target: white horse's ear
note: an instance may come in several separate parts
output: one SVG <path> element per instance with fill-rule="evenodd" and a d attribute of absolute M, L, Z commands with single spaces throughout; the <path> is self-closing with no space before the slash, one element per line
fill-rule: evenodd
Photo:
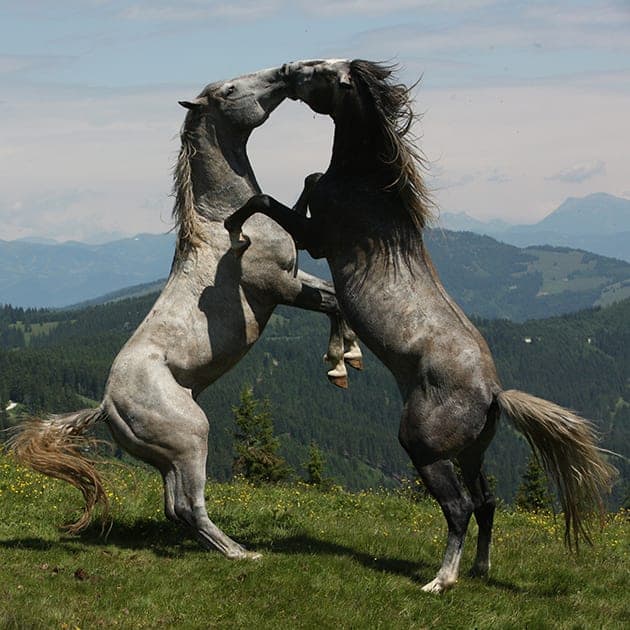
<path fill-rule="evenodd" d="M 208 105 L 208 98 L 204 96 L 205 97 L 200 97 L 191 101 L 177 101 L 183 107 L 190 110 L 195 109 L 199 107 L 206 106 Z"/>
<path fill-rule="evenodd" d="M 347 70 L 340 71 L 338 76 L 339 78 L 339 83 L 342 87 L 349 88 L 353 85 L 352 79 L 349 71 Z"/>

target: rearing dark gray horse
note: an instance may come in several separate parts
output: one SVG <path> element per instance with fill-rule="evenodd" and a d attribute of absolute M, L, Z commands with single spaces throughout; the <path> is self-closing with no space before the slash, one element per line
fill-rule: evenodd
<path fill-rule="evenodd" d="M 331 164 L 324 175 L 307 177 L 304 199 L 308 194 L 311 217 L 291 211 L 266 195 L 257 195 L 225 222 L 234 240 L 238 240 L 243 220 L 260 211 L 280 222 L 312 256 L 328 258 L 341 308 L 361 340 L 382 360 L 396 378 L 404 404 L 399 437 L 429 492 L 438 500 L 449 527 L 444 561 L 436 577 L 422 588 L 428 592 L 440 592 L 456 583 L 467 526 L 473 512 L 480 528 L 472 573 L 487 575 L 495 501 L 482 470 L 483 455 L 494 435 L 501 410 L 506 413 L 534 447 L 557 486 L 564 511 L 567 543 L 576 544 L 580 536 L 588 537 L 584 519 L 591 507 L 602 509 L 601 494 L 607 490 L 615 471 L 603 459 L 590 423 L 558 405 L 515 390 L 503 390 L 485 340 L 443 288 L 423 243 L 422 232 L 429 217 L 428 197 L 417 164 L 418 155 L 409 134 L 413 118 L 407 88 L 391 81 L 391 68 L 366 61 L 321 61 L 295 62 L 287 66 L 294 97 L 301 99 L 316 112 L 332 116 L 335 126 Z M 460 464 L 463 484 L 455 470 L 454 461 Z"/>

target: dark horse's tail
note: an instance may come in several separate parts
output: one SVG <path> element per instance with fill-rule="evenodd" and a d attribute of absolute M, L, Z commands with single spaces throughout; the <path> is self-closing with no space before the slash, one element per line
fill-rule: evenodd
<path fill-rule="evenodd" d="M 85 409 L 61 415 L 51 415 L 44 419 L 36 418 L 27 419 L 15 428 L 13 434 L 8 441 L 8 447 L 18 462 L 46 475 L 66 481 L 81 491 L 85 502 L 84 512 L 76 522 L 67 526 L 68 531 L 75 533 L 83 529 L 89 524 L 94 508 L 100 504 L 105 518 L 108 512 L 109 503 L 102 480 L 92 460 L 86 456 L 87 447 L 91 446 L 96 441 L 83 435 L 86 429 L 96 422 L 107 417 L 106 413 L 101 407 L 94 409 Z"/>
<path fill-rule="evenodd" d="M 596 446 L 597 436 L 591 423 L 573 412 L 553 403 L 517 390 L 507 390 L 499 393 L 496 397 L 501 408 L 511 419 L 516 427 L 526 438 L 541 461 L 548 475 L 556 484 L 565 519 L 565 539 L 569 547 L 577 548 L 580 536 L 590 543 L 586 517 L 595 512 L 604 515 L 603 497 L 608 491 L 618 471 L 603 459 L 604 451 Z"/>

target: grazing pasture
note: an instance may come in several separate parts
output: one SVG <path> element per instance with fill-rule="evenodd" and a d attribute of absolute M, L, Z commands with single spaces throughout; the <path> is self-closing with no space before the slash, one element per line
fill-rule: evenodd
<path fill-rule="evenodd" d="M 563 518 L 498 509 L 495 530 L 494 561 L 489 580 L 469 579 L 464 572 L 473 561 L 474 544 L 467 545 L 458 587 L 438 597 L 419 590 L 439 565 L 446 529 L 439 507 L 430 500 L 412 501 L 407 493 L 351 493 L 337 489 L 325 494 L 304 484 L 256 488 L 242 481 L 227 484 L 209 483 L 206 489 L 208 511 L 219 526 L 231 532 L 238 541 L 264 554 L 260 561 L 228 561 L 218 553 L 205 552 L 177 526 L 166 521 L 162 514 L 162 483 L 156 473 L 117 463 L 104 463 L 101 468 L 109 481 L 113 523 L 106 539 L 96 523 L 80 536 L 65 535 L 58 527 L 75 519 L 81 508 L 80 494 L 67 485 L 16 466 L 10 458 L 0 455 L 0 552 L 2 560 L 0 587 L 0 628 L 240 628 L 247 627 L 270 628 L 623 628 L 630 616 L 630 515 L 625 511 L 610 516 L 603 532 L 595 536 L 595 548 L 584 547 L 576 557 L 563 548 Z M 468 543 L 473 543 L 476 532 L 471 526 Z"/>

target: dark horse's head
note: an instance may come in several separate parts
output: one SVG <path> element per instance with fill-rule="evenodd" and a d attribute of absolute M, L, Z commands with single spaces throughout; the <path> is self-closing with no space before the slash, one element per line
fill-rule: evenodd
<path fill-rule="evenodd" d="M 401 203 L 400 207 L 418 229 L 424 228 L 431 215 L 432 203 L 421 176 L 421 168 L 425 166 L 425 160 L 416 146 L 410 131 L 414 121 L 414 114 L 411 105 L 411 89 L 395 80 L 396 66 L 362 60 L 334 60 L 297 61 L 285 65 L 284 72 L 289 84 L 289 98 L 301 100 L 318 113 L 330 115 L 334 120 L 336 128 L 344 126 L 354 128 L 356 137 L 363 143 L 354 147 L 354 156 L 364 154 L 366 150 L 365 140 L 370 138 L 370 145 L 379 167 L 383 188 L 398 193 Z M 353 151 L 353 147 L 346 142 L 343 150 Z"/>

